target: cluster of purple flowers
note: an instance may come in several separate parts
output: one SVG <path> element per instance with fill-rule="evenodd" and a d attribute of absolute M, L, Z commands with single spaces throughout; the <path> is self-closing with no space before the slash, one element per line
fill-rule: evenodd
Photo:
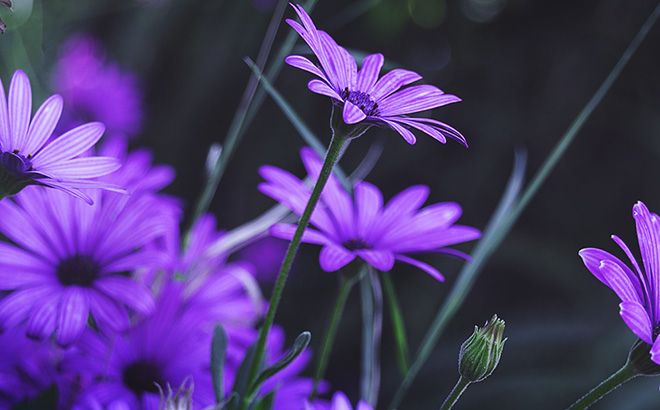
<path fill-rule="evenodd" d="M 91 38 L 79 35 L 64 46 L 53 76 L 53 88 L 59 93 L 47 99 L 32 117 L 32 91 L 26 74 L 17 70 L 6 93 L 0 82 L 0 215 L 0 330 L 5 359 L 0 364 L 0 407 L 7 408 L 56 388 L 59 409 L 159 409 L 174 389 L 183 389 L 191 407 L 199 410 L 215 403 L 211 371 L 211 345 L 215 328 L 221 326 L 228 339 L 224 369 L 224 391 L 231 391 L 245 356 L 257 338 L 257 325 L 267 309 L 254 270 L 270 271 L 260 256 L 229 262 L 227 254 L 215 250 L 226 234 L 217 231 L 214 217 L 202 215 L 183 239 L 180 232 L 183 210 L 179 200 L 162 192 L 176 176 L 169 166 L 154 165 L 148 149 L 128 149 L 128 141 L 139 132 L 142 119 L 140 91 L 135 77 L 107 59 L 98 44 Z M 478 229 L 455 224 L 462 210 L 456 203 L 438 203 L 422 208 L 430 192 L 425 186 L 412 186 L 385 203 L 378 187 L 359 180 L 348 190 L 332 175 L 302 240 L 322 246 L 320 264 L 324 271 L 335 271 L 358 259 L 384 272 L 392 269 L 396 261 L 416 266 L 440 281 L 444 277 L 436 268 L 410 255 L 436 252 L 469 257 L 448 247 L 480 237 Z M 385 124 L 413 144 L 413 128 L 445 143 L 447 136 L 466 144 L 461 134 L 441 121 L 407 116 L 460 100 L 430 85 L 407 86 L 422 78 L 416 73 L 398 68 L 379 78 L 384 56 L 376 54 L 367 57 L 359 71 L 352 56 L 316 27 L 301 6 L 294 7 L 303 24 L 288 20 L 318 57 L 320 68 L 303 56 L 289 56 L 286 62 L 320 77 L 308 84 L 312 91 L 329 96 L 341 107 L 345 124 Z M 345 394 L 336 392 L 330 401 L 308 399 L 314 388 L 312 380 L 300 375 L 312 357 L 307 349 L 290 364 L 259 387 L 258 395 L 274 394 L 274 409 L 353 409 Z M 300 216 L 311 194 L 308 184 L 283 170 L 267 166 L 260 169 L 265 181 L 259 189 Z M 276 326 L 267 338 L 265 365 L 273 364 L 283 357 L 286 349 L 284 330 Z M 317 180 L 323 161 L 307 148 L 300 153 L 311 181 Z M 296 226 L 283 224 L 271 227 L 275 238 L 290 239 Z M 323 380 L 315 389 L 322 394 L 330 390 Z M 356 410 L 371 410 L 367 403 L 359 402 Z M 279 258 L 284 250 L 277 244 L 274 252 Z"/>

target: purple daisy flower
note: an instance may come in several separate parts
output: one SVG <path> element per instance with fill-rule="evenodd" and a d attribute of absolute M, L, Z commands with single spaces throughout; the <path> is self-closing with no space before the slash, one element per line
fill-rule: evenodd
<path fill-rule="evenodd" d="M 632 268 L 617 257 L 603 250 L 595 248 L 582 249 L 579 254 L 586 266 L 593 275 L 616 293 L 621 300 L 620 307 L 621 317 L 634 334 L 652 347 L 650 351 L 652 360 L 660 365 L 660 218 L 657 214 L 650 212 L 643 202 L 637 202 L 633 207 L 633 217 L 636 223 L 637 237 L 642 259 L 641 266 L 637 261 L 629 247 L 616 235 L 611 236 L 614 242 L 621 248 L 628 259 Z"/>
<path fill-rule="evenodd" d="M 407 255 L 414 253 L 442 252 L 466 258 L 470 257 L 447 247 L 479 238 L 480 231 L 472 227 L 455 224 L 462 212 L 460 205 L 453 203 L 436 203 L 420 209 L 430 193 L 427 186 L 413 186 L 398 194 L 384 206 L 381 190 L 368 182 L 356 183 L 353 197 L 342 187 L 338 179 L 332 174 L 311 219 L 311 226 L 305 230 L 302 241 L 322 246 L 319 263 L 324 271 L 336 271 L 359 257 L 378 270 L 389 271 L 397 260 L 420 268 L 438 280 L 445 280 L 436 268 Z M 263 166 L 259 172 L 266 181 L 258 186 L 260 191 L 288 207 L 296 214 L 301 215 L 310 195 L 310 188 L 306 183 L 284 170 L 270 166 Z M 321 160 L 313 150 L 305 147 L 301 152 L 301 157 L 311 180 L 316 180 L 322 165 Z M 296 225 L 278 224 L 270 230 L 274 236 L 285 239 L 292 239 Z"/>
<path fill-rule="evenodd" d="M 113 157 L 95 156 L 76 158 L 94 146 L 104 133 L 104 125 L 96 122 L 84 124 L 65 133 L 56 139 L 49 141 L 61 115 L 63 104 L 62 96 L 54 95 L 46 100 L 31 120 L 32 104 L 32 96 L 30 83 L 26 74 L 19 70 L 13 76 L 7 98 L 0 80 L 0 198 L 16 194 L 27 185 L 41 185 L 59 189 L 80 197 L 90 202 L 91 198 L 79 188 L 100 188 L 122 191 L 117 186 L 91 179 L 112 173 L 120 167 L 119 161 Z"/>
<path fill-rule="evenodd" d="M 459 97 L 445 93 L 433 85 L 418 85 L 402 88 L 423 78 L 418 73 L 403 69 L 394 69 L 378 79 L 384 60 L 383 54 L 372 54 L 365 58 L 359 71 L 354 57 L 344 48 L 340 46 L 325 32 L 317 29 L 310 17 L 301 6 L 292 4 L 302 23 L 287 19 L 288 24 L 296 30 L 317 57 L 320 67 L 305 57 L 298 55 L 290 55 L 285 60 L 288 64 L 316 75 L 319 79 L 310 80 L 308 87 L 312 92 L 330 97 L 343 111 L 343 121 L 350 125 L 360 123 L 385 125 L 395 130 L 410 144 L 414 144 L 416 139 L 411 129 L 417 129 L 444 144 L 448 136 L 467 147 L 467 142 L 460 132 L 448 125 L 434 119 L 410 117 L 409 115 L 461 101 Z"/>
<path fill-rule="evenodd" d="M 39 187 L 28 187 L 15 197 L 15 201 L 0 201 L 0 232 L 13 243 L 0 242 L 0 290 L 10 292 L 0 302 L 0 326 L 9 329 L 25 322 L 28 336 L 43 339 L 53 334 L 60 345 L 69 345 L 78 339 L 86 327 L 90 314 L 99 329 L 124 330 L 129 324 L 128 309 L 144 314 L 153 310 L 153 298 L 147 287 L 132 279 L 130 273 L 161 258 L 162 252 L 145 249 L 145 245 L 163 234 L 173 214 L 171 204 L 151 194 L 129 195 L 98 191 L 87 192 L 96 202 L 89 206 L 64 193 Z"/>
<path fill-rule="evenodd" d="M 136 77 L 131 73 L 123 71 L 118 65 L 108 62 L 99 43 L 90 36 L 78 34 L 72 37 L 64 45 L 55 69 L 53 79 L 53 88 L 62 95 L 67 102 L 63 115 L 63 125 L 70 127 L 90 120 L 104 122 L 110 136 L 124 138 L 131 137 L 140 131 L 142 118 L 142 98 Z"/>

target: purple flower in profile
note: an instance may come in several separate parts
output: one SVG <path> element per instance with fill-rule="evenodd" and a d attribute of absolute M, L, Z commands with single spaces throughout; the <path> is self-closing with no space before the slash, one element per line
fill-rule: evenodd
<path fill-rule="evenodd" d="M 464 257 L 468 256 L 447 247 L 460 243 L 477 239 L 481 233 L 476 228 L 455 224 L 461 214 L 461 206 L 455 203 L 436 203 L 420 209 L 430 193 L 427 186 L 413 186 L 398 194 L 384 206 L 381 190 L 368 182 L 356 183 L 353 197 L 344 189 L 336 177 L 332 174 L 323 192 L 318 205 L 311 218 L 311 226 L 305 230 L 302 241 L 322 246 L 319 263 L 324 271 L 336 271 L 355 259 L 360 258 L 380 271 L 390 271 L 396 260 L 418 267 L 438 280 L 444 279 L 440 272 L 430 265 L 408 256 L 415 253 L 442 252 Z M 258 186 L 260 191 L 283 204 L 299 215 L 303 212 L 311 191 L 308 185 L 288 172 L 272 166 L 265 166 L 260 169 L 260 173 L 266 181 Z M 319 157 L 309 148 L 301 150 L 301 157 L 311 180 L 318 178 L 322 163 Z M 279 224 L 270 229 L 273 235 L 285 239 L 291 239 L 295 230 L 295 225 Z"/>
<path fill-rule="evenodd" d="M 636 223 L 637 237 L 643 263 L 640 265 L 630 249 L 618 236 L 612 235 L 612 239 L 622 250 L 630 262 L 630 266 L 617 257 L 603 250 L 595 248 L 582 249 L 579 254 L 589 271 L 598 279 L 613 290 L 621 300 L 620 307 L 621 317 L 634 334 L 652 347 L 650 351 L 652 360 L 660 365 L 660 339 L 659 335 L 660 323 L 660 218 L 657 214 L 650 212 L 644 203 L 638 201 L 633 207 L 633 217 Z"/>
<path fill-rule="evenodd" d="M 457 96 L 445 93 L 433 85 L 418 85 L 402 88 L 423 78 L 418 73 L 403 69 L 394 69 L 378 79 L 384 60 L 383 54 L 372 54 L 365 58 L 359 71 L 354 57 L 344 48 L 340 46 L 325 32 L 317 29 L 310 17 L 300 5 L 292 5 L 301 20 L 302 25 L 288 18 L 287 23 L 296 30 L 317 57 L 320 67 L 305 57 L 298 55 L 290 55 L 285 60 L 288 64 L 316 75 L 319 79 L 310 80 L 308 87 L 312 92 L 330 97 L 343 111 L 343 121 L 350 125 L 359 123 L 378 124 L 392 128 L 397 132 L 410 144 L 414 144 L 416 139 L 411 129 L 417 129 L 444 144 L 448 136 L 467 147 L 467 142 L 460 132 L 448 125 L 434 119 L 411 117 L 409 115 L 461 101 Z"/>
<path fill-rule="evenodd" d="M 39 187 L 28 187 L 15 197 L 15 201 L 7 200 L 0 202 L 0 232 L 13 243 L 0 242 L 0 290 L 8 292 L 0 302 L 0 326 L 5 329 L 25 324 L 28 336 L 43 339 L 54 334 L 59 345 L 69 345 L 77 340 L 87 326 L 90 315 L 99 329 L 122 330 L 129 326 L 128 310 L 145 314 L 150 312 L 154 306 L 151 292 L 143 285 L 130 277 L 131 273 L 161 257 L 161 252 L 145 249 L 145 245 L 163 234 L 173 214 L 170 203 L 161 201 L 156 195 L 144 194 L 131 196 L 109 192 L 95 191 L 87 192 L 96 202 L 89 206 L 64 193 Z"/>
<path fill-rule="evenodd" d="M 76 158 L 94 146 L 104 133 L 104 125 L 97 122 L 84 124 L 65 133 L 56 139 L 49 141 L 62 112 L 63 100 L 59 95 L 53 95 L 44 102 L 31 120 L 32 104 L 32 94 L 29 80 L 25 73 L 19 70 L 13 76 L 7 98 L 0 80 L 0 197 L 16 194 L 27 185 L 40 185 L 56 188 L 90 201 L 90 197 L 79 189 L 84 188 L 100 188 L 122 191 L 117 186 L 91 179 L 106 175 L 118 169 L 121 165 L 115 158 L 99 156 Z"/>
<path fill-rule="evenodd" d="M 63 115 L 63 125 L 70 127 L 90 120 L 104 123 L 110 136 L 123 138 L 132 137 L 140 131 L 142 116 L 141 92 L 136 78 L 133 74 L 122 70 L 118 65 L 107 61 L 100 44 L 89 35 L 75 35 L 66 42 L 59 57 L 53 76 L 53 88 L 62 95 L 67 103 Z"/>

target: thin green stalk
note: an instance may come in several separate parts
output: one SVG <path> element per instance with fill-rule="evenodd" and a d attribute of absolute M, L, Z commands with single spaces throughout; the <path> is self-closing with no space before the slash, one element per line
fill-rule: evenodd
<path fill-rule="evenodd" d="M 264 356 L 266 338 L 273 324 L 286 282 L 289 273 L 300 244 L 303 233 L 319 200 L 323 189 L 335 165 L 338 161 L 345 146 L 349 140 L 348 136 L 335 133 L 328 148 L 320 174 L 297 226 L 295 233 L 289 245 L 283 262 L 277 277 L 269 303 L 268 309 L 264 323 L 260 330 L 255 352 L 248 375 L 248 380 L 254 381 L 259 369 L 259 364 Z M 241 409 L 246 410 L 249 405 L 250 397 L 242 397 Z M 256 391 L 255 385 L 251 390 Z"/>
<path fill-rule="evenodd" d="M 541 186 L 590 116 L 603 99 L 660 16 L 660 5 L 659 3 L 644 23 L 607 77 L 581 111 L 557 144 L 523 193 L 522 197 L 502 219 L 488 238 L 484 237 L 478 246 L 481 252 L 464 268 L 469 274 L 461 273 L 458 281 L 443 305 L 438 312 L 419 349 L 409 371 L 390 404 L 389 408 L 394 409 L 399 405 L 413 381 L 435 347 L 442 331 L 458 310 L 471 288 L 480 270 L 490 256 L 508 233 L 520 215 Z"/>
<path fill-rule="evenodd" d="M 191 224 L 207 211 L 214 196 L 220 181 L 226 169 L 229 157 L 233 154 L 243 133 L 243 129 L 246 122 L 246 118 L 259 84 L 255 74 L 251 75 L 236 112 L 233 118 L 220 156 L 217 160 L 213 169 L 209 176 L 203 191 L 194 209 Z M 286 9 L 287 0 L 280 0 L 274 12 L 257 57 L 257 66 L 262 70 L 269 56 L 276 33 L 283 16 Z"/>
<path fill-rule="evenodd" d="M 606 395 L 638 375 L 633 367 L 630 363 L 626 363 L 623 367 L 614 373 L 578 400 L 567 409 L 570 410 L 580 410 L 587 409 Z"/>
<path fill-rule="evenodd" d="M 439 410 L 450 410 L 456 403 L 467 388 L 471 383 L 467 380 L 460 376 L 459 379 L 454 387 L 448 396 L 445 400 Z"/>
<path fill-rule="evenodd" d="M 340 279 L 340 286 L 332 314 L 321 345 L 319 360 L 314 375 L 314 383 L 312 392 L 309 398 L 310 402 L 315 399 L 320 382 L 324 376 L 331 353 L 338 328 L 345 306 L 347 300 L 351 290 L 356 282 L 356 278 L 347 279 L 342 276 Z"/>
<path fill-rule="evenodd" d="M 407 373 L 409 365 L 409 352 L 404 322 L 403 317 L 391 276 L 388 272 L 382 272 L 383 285 L 390 314 L 397 350 L 397 362 L 403 376 Z"/>

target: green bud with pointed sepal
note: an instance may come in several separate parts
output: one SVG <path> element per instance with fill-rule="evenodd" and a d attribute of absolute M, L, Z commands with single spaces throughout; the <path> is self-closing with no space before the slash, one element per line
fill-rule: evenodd
<path fill-rule="evenodd" d="M 472 335 L 462 344 L 459 356 L 459 373 L 465 379 L 471 382 L 479 382 L 485 379 L 491 375 L 499 363 L 506 339 L 504 336 L 505 322 L 495 315 L 482 327 L 476 326 Z"/>

